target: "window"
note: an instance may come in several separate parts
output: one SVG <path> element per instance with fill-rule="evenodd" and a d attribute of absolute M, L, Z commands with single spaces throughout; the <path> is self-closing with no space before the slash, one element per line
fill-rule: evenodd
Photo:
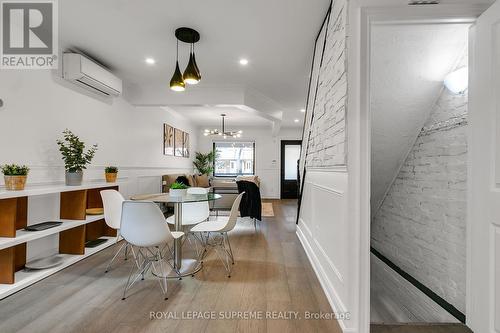
<path fill-rule="evenodd" d="M 255 142 L 236 142 L 224 141 L 222 142 L 214 142 L 213 147 L 214 151 L 216 151 L 216 157 L 214 161 L 214 176 L 219 177 L 233 177 L 239 175 L 254 175 L 255 157 Z"/>

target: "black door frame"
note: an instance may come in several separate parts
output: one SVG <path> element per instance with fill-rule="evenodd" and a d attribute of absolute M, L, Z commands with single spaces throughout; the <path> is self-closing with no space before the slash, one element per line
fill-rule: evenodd
<path fill-rule="evenodd" d="M 284 149 L 285 145 L 297 145 L 301 146 L 302 144 L 302 140 L 281 140 L 280 149 L 280 198 L 284 200 L 283 196 L 285 181 L 284 177 L 285 175 L 285 166 L 284 162 L 285 158 L 285 151 Z M 299 185 L 297 179 L 297 189 Z M 298 198 L 298 190 L 297 193 L 297 197 L 295 198 Z"/>

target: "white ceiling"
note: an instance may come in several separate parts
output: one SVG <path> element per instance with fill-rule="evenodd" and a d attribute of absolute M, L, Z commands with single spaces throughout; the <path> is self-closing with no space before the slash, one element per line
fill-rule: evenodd
<path fill-rule="evenodd" d="M 239 108 L 233 105 L 223 106 L 214 106 L 181 105 L 177 106 L 171 106 L 169 108 L 189 119 L 192 123 L 201 127 L 205 126 L 211 129 L 220 127 L 222 119 L 221 114 L 226 114 L 225 125 L 228 130 L 236 130 L 235 126 L 248 126 L 248 124 L 262 127 L 266 126 L 270 127 L 272 124 L 272 120 L 267 119 L 258 115 L 242 106 Z"/>
<path fill-rule="evenodd" d="M 299 111 L 305 104 L 314 41 L 331 0 L 263 0 L 241 1 L 228 0 L 192 1 L 158 0 L 139 1 L 131 0 L 65 0 L 59 2 L 60 14 L 60 36 L 64 47 L 83 51 L 110 68 L 126 81 L 125 97 L 135 105 L 164 105 L 193 104 L 204 105 L 228 104 L 245 105 L 258 111 L 276 115 L 282 113 L 277 119 L 281 126 L 302 126 L 293 122 L 296 117 L 302 121 L 303 116 Z M 195 89 L 180 94 L 171 92 L 168 87 L 174 69 L 176 40 L 174 36 L 175 28 L 186 26 L 198 29 L 202 38 L 196 45 L 196 59 L 202 74 L 202 80 Z M 181 71 L 186 66 L 188 55 L 188 46 L 181 43 L 179 51 Z M 147 57 L 152 57 L 158 62 L 153 66 L 147 66 L 143 60 Z M 241 67 L 237 61 L 242 57 L 249 59 L 249 66 Z M 218 110 L 214 110 L 213 119 L 218 118 Z M 251 99 L 246 95 L 249 91 L 253 91 Z M 255 94 L 262 97 L 255 101 Z"/>
<path fill-rule="evenodd" d="M 372 66 L 371 81 L 372 139 L 372 176 L 371 193 L 372 211 L 375 212 L 412 146 L 439 95 L 442 90 L 444 77 L 454 68 L 467 47 L 468 26 L 447 24 L 437 25 L 420 25 L 379 25 L 374 27 L 372 35 L 372 51 L 371 60 Z"/>

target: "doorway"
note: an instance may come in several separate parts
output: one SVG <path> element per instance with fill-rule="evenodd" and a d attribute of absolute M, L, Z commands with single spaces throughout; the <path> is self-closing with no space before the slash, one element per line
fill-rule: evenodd
<path fill-rule="evenodd" d="M 409 324 L 436 323 L 456 324 L 465 323 L 466 295 L 466 247 L 461 244 L 466 244 L 467 168 L 467 110 L 468 100 L 467 87 L 460 87 L 460 73 L 468 71 L 468 36 L 470 24 L 408 23 L 379 24 L 371 28 L 371 73 L 370 77 L 371 147 L 371 322 L 376 324 L 397 323 Z"/>
<path fill-rule="evenodd" d="M 298 168 L 299 170 L 298 162 L 300 158 L 302 140 L 281 140 L 281 168 L 280 187 L 281 199 L 298 199 L 298 193 L 299 183 L 298 176 Z"/>

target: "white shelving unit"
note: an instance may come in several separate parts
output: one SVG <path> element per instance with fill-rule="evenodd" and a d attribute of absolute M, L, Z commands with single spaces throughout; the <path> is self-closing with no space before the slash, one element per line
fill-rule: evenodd
<path fill-rule="evenodd" d="M 71 265 L 116 243 L 115 231 L 107 227 L 104 223 L 104 215 L 86 215 L 85 209 L 103 207 L 99 191 L 106 188 L 118 188 L 118 183 L 112 183 L 89 183 L 78 186 L 52 185 L 48 186 L 28 186 L 24 191 L 7 191 L 0 188 L 0 230 L 2 237 L 0 237 L 0 265 L 2 269 L 0 273 L 0 300 Z M 38 252 L 40 244 L 53 244 L 58 241 L 58 250 L 51 245 L 48 252 L 63 258 L 62 263 L 56 267 L 40 270 L 30 270 L 24 269 L 24 264 L 32 258 L 28 258 L 28 244 Z M 59 226 L 40 231 L 24 231 L 24 226 L 36 223 L 37 219 L 28 221 L 28 208 L 30 201 L 38 211 L 48 213 L 40 215 L 53 217 L 56 213 L 58 218 L 51 218 L 47 220 L 64 222 Z M 30 196 L 45 196 L 58 207 L 60 213 L 50 212 L 49 207 L 41 205 L 36 206 L 36 201 L 31 201 Z M 107 241 L 93 248 L 84 248 L 85 239 L 91 240 L 105 237 Z M 46 237 L 48 241 L 39 241 Z M 48 199 L 42 198 L 42 202 Z"/>
<path fill-rule="evenodd" d="M 101 237 L 108 239 L 108 241 L 94 248 L 85 248 L 85 255 L 71 255 L 67 254 L 61 255 L 64 259 L 62 264 L 52 268 L 40 270 L 22 270 L 15 273 L 15 284 L 0 284 L 0 300 L 14 293 L 39 281 L 57 272 L 106 248 L 116 243 L 116 237 Z"/>
<path fill-rule="evenodd" d="M 104 215 L 90 215 L 84 220 L 76 220 L 56 219 L 53 221 L 60 221 L 64 223 L 60 225 L 49 229 L 38 231 L 34 231 L 16 230 L 16 238 L 0 237 L 0 250 L 30 241 L 42 238 L 67 230 L 86 224 L 98 221 L 104 218 Z"/>
<path fill-rule="evenodd" d="M 93 189 L 104 188 L 112 186 L 118 186 L 121 184 L 118 182 L 112 184 L 103 182 L 96 182 L 94 183 L 86 183 L 79 186 L 67 186 L 62 184 L 48 185 L 31 185 L 26 186 L 24 190 L 20 191 L 8 191 L 3 188 L 0 188 L 0 199 L 16 198 L 21 197 L 26 197 L 40 195 L 69 192 L 83 190 Z"/>

